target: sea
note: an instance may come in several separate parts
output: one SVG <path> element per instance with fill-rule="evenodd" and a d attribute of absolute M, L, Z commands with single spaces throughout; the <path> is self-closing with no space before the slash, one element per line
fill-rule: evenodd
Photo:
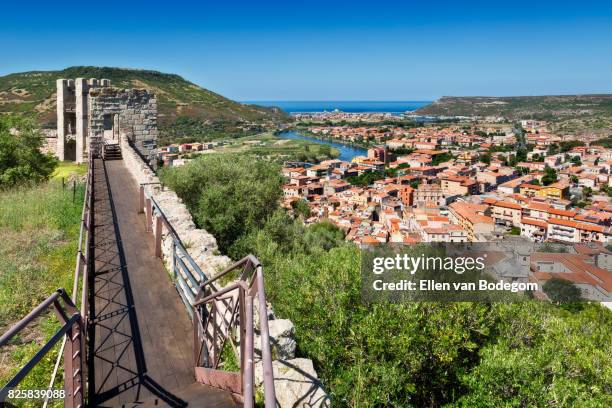
<path fill-rule="evenodd" d="M 433 101 L 246 101 L 242 103 L 254 104 L 269 107 L 273 106 L 278 107 L 288 113 L 306 113 L 330 111 L 338 110 L 349 113 L 374 112 L 397 114 L 415 110 L 431 103 Z"/>

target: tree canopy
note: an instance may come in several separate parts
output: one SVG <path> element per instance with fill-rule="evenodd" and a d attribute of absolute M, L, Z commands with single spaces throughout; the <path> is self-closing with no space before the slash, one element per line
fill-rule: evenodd
<path fill-rule="evenodd" d="M 40 150 L 43 144 L 43 138 L 30 120 L 24 118 L 12 116 L 0 116 L 0 189 L 22 185 L 42 182 L 48 180 L 57 165 L 57 161 L 51 154 L 43 154 Z"/>

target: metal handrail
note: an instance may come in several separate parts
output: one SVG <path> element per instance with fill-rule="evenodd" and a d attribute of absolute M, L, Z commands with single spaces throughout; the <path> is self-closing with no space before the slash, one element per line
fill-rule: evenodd
<path fill-rule="evenodd" d="M 254 337 L 253 298 L 257 296 L 261 337 L 261 350 L 263 366 L 265 408 L 276 408 L 276 403 L 269 334 L 267 307 L 265 297 L 263 271 L 262 265 L 255 256 L 249 255 L 228 267 L 213 278 L 207 277 L 186 249 L 180 237 L 159 205 L 151 195 L 146 193 L 144 186 L 157 183 L 140 183 L 139 212 L 145 211 L 147 232 L 155 224 L 155 235 L 162 234 L 161 229 L 157 231 L 157 221 L 153 221 L 155 213 L 172 238 L 173 252 L 173 272 L 175 280 L 175 286 L 188 311 L 192 318 L 194 326 L 194 354 L 197 380 L 211 385 L 229 390 L 243 397 L 245 408 L 254 407 Z M 240 383 L 238 387 L 233 381 L 234 377 L 229 377 L 217 368 L 221 359 L 219 353 L 230 336 L 232 328 L 237 322 L 240 333 Z M 221 289 L 216 288 L 215 281 L 242 267 L 238 281 Z M 217 307 L 223 307 L 223 313 L 231 312 L 231 316 L 225 320 L 221 329 L 216 325 Z M 200 378 L 197 372 L 200 367 L 214 370 L 212 377 Z M 199 365 L 204 348 L 213 354 L 212 362 L 209 358 L 204 366 Z M 210 344 L 209 325 L 212 321 L 213 343 Z M 156 236 L 156 246 L 161 244 L 161 237 Z M 196 292 L 189 289 L 188 280 Z M 181 271 L 185 272 L 187 278 L 182 277 Z"/>
<path fill-rule="evenodd" d="M 15 336 L 42 313 L 52 306 L 55 310 L 57 317 L 64 324 L 13 377 L 0 390 L 0 403 L 5 401 L 11 389 L 16 387 L 25 377 L 63 337 L 69 336 L 70 346 L 67 353 L 72 359 L 70 366 L 71 368 L 76 358 L 76 370 L 65 370 L 65 377 L 74 382 L 66 386 L 65 406 L 71 407 L 76 406 L 82 406 L 84 401 L 81 351 L 81 340 L 84 332 L 84 328 L 80 313 L 64 289 L 59 289 L 48 297 L 0 337 L 0 347 L 4 346 Z M 59 300 L 64 302 L 63 308 Z"/>
<path fill-rule="evenodd" d="M 88 300 L 88 286 L 89 256 L 91 244 L 91 226 L 93 226 L 93 201 L 94 161 L 91 152 L 88 156 L 88 171 L 86 180 L 85 189 L 79 234 L 75 268 L 71 298 L 72 302 L 76 304 L 77 300 L 79 282 L 82 275 L 81 302 L 81 319 L 83 323 L 83 327 L 87 328 Z M 64 337 L 54 367 L 49 384 L 48 389 L 52 389 L 56 378 L 63 355 L 67 337 Z M 84 357 L 86 352 L 87 332 L 85 331 L 82 337 L 83 340 L 82 351 Z M 43 408 L 47 407 L 49 400 L 48 393 L 43 404 Z M 83 238 L 85 234 L 87 235 L 85 239 L 85 250 L 83 253 Z"/>
<path fill-rule="evenodd" d="M 208 280 L 208 277 L 202 270 L 188 252 L 185 245 L 160 206 L 152 196 L 146 194 L 144 186 L 161 183 L 140 183 L 140 205 L 146 207 L 147 217 L 147 225 L 153 222 L 153 218 L 154 214 L 159 217 L 172 239 L 173 263 L 172 272 L 175 279 L 175 285 L 187 310 L 190 315 L 192 314 L 192 306 L 201 282 Z M 186 278 L 179 272 L 185 272 Z M 191 290 L 189 283 L 191 284 Z"/>
<path fill-rule="evenodd" d="M 258 307 L 261 338 L 261 356 L 263 365 L 264 403 L 266 408 L 276 407 L 272 359 L 270 346 L 268 318 L 264 287 L 263 268 L 260 262 L 252 254 L 228 267 L 214 278 L 202 283 L 194 304 L 194 355 L 196 367 L 218 370 L 222 351 L 229 338 L 231 343 L 232 330 L 237 330 L 240 334 L 240 368 L 241 380 L 240 393 L 247 408 L 254 407 L 254 297 L 258 297 Z M 214 282 L 239 268 L 243 268 L 238 281 L 221 289 L 215 287 Z M 205 358 L 202 366 L 202 356 L 205 352 Z M 208 378 L 203 378 L 201 382 L 207 382 Z M 238 391 L 227 386 L 233 392 Z M 236 349 L 232 342 L 232 348 Z M 218 385 L 211 382 L 210 385 Z M 228 311 L 232 314 L 227 316 Z"/>
<path fill-rule="evenodd" d="M 92 242 L 94 191 L 93 185 L 94 175 L 94 165 L 93 154 L 89 151 L 89 162 L 81 219 L 72 294 L 70 298 L 64 289 L 59 289 L 42 302 L 4 334 L 0 338 L 0 347 L 4 345 L 44 311 L 52 306 L 63 325 L 0 391 L 0 402 L 4 401 L 10 390 L 20 383 L 32 369 L 59 341 L 63 339 L 49 384 L 49 389 L 52 389 L 62 358 L 64 358 L 65 391 L 64 405 L 70 407 L 83 405 L 86 398 L 86 364 L 82 364 L 86 361 L 88 297 L 88 278 L 91 264 L 90 253 Z M 81 311 L 75 307 L 78 292 L 79 282 L 82 278 Z M 47 406 L 49 393 L 47 393 L 43 406 Z M 60 300 L 64 302 L 64 307 L 60 305 Z"/>

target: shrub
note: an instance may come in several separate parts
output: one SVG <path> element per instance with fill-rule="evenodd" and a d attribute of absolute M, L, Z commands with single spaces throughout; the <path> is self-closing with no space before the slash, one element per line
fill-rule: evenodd
<path fill-rule="evenodd" d="M 25 184 L 36 183 L 48 180 L 57 165 L 57 160 L 51 155 L 41 153 L 40 149 L 43 143 L 43 139 L 30 120 L 12 116 L 2 116 L 0 120 L 0 189 L 3 189 Z"/>

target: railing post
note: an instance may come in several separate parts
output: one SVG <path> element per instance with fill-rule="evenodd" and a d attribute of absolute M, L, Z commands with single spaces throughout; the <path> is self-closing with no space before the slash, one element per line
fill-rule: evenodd
<path fill-rule="evenodd" d="M 194 363 L 195 368 L 200 366 L 200 350 L 202 346 L 199 336 L 199 327 L 201 324 L 201 317 L 198 308 L 200 307 L 193 307 L 193 339 Z"/>
<path fill-rule="evenodd" d="M 261 265 L 257 265 L 255 272 L 255 284 L 257 287 L 259 306 L 259 314 L 261 337 L 261 347 L 263 368 L 264 390 L 264 398 L 266 408 L 274 408 L 276 405 L 272 360 L 270 345 L 267 306 L 263 294 L 265 290 L 263 274 L 263 269 Z"/>
<path fill-rule="evenodd" d="M 243 388 L 244 408 L 253 408 L 254 402 L 254 384 L 253 357 L 254 349 L 253 345 L 254 337 L 253 314 L 253 300 L 252 296 L 248 294 L 248 291 L 243 291 L 245 294 L 246 324 L 245 349 L 246 347 L 245 366 L 243 372 Z"/>
<path fill-rule="evenodd" d="M 162 258 L 162 226 L 163 228 L 162 218 L 159 214 L 155 218 L 155 253 L 156 257 L 161 258 Z"/>
<path fill-rule="evenodd" d="M 143 212 L 145 201 L 144 185 L 140 185 L 139 190 L 139 204 L 138 213 L 143 213 Z"/>
<path fill-rule="evenodd" d="M 209 364 L 210 368 L 217 368 L 215 363 L 217 358 L 217 334 L 218 330 L 217 319 L 217 314 L 216 299 L 211 304 L 211 319 L 213 327 L 212 326 L 213 331 L 212 336 L 212 345 L 210 353 Z"/>
<path fill-rule="evenodd" d="M 151 232 L 152 222 L 152 205 L 151 200 L 150 198 L 146 198 L 146 222 L 145 231 L 147 232 Z"/>
<path fill-rule="evenodd" d="M 177 264 L 176 255 L 177 257 L 176 248 L 176 243 L 175 239 L 173 239 L 172 246 L 172 270 L 174 277 L 175 282 L 178 278 Z"/>
<path fill-rule="evenodd" d="M 67 338 L 66 346 L 64 350 L 64 382 L 66 389 L 65 407 L 80 407 L 83 403 L 83 384 L 82 377 L 83 371 L 82 338 L 83 334 L 81 328 L 81 322 L 78 320 L 66 334 Z"/>

